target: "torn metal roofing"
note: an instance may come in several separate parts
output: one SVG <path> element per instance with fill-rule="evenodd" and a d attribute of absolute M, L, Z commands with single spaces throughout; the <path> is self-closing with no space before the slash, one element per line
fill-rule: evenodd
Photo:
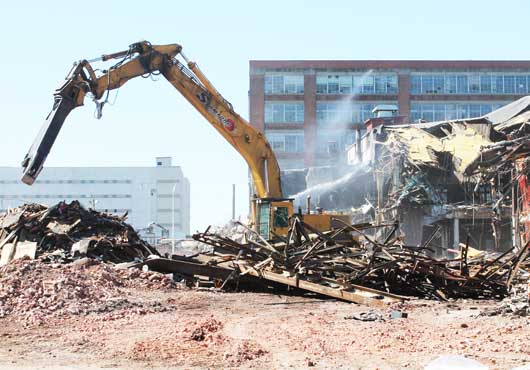
<path fill-rule="evenodd" d="M 524 112 L 530 110 L 530 96 L 525 96 L 490 113 L 484 116 L 484 117 L 495 126 L 502 124 L 508 121 Z"/>
<path fill-rule="evenodd" d="M 503 132 L 512 129 L 512 128 L 526 123 L 530 121 L 530 110 L 527 110 L 503 122 L 496 125 L 495 126 L 495 130 Z"/>
<path fill-rule="evenodd" d="M 459 180 L 463 181 L 464 171 L 468 165 L 473 162 L 482 147 L 492 143 L 487 136 L 483 135 L 478 131 L 466 124 L 453 122 L 449 124 L 448 128 L 443 130 L 445 135 L 441 137 L 436 136 L 423 129 L 412 126 L 405 128 L 387 128 L 386 130 L 389 134 L 387 142 L 399 142 L 404 150 L 409 161 L 414 164 L 449 170 L 446 163 L 442 163 L 442 158 L 446 158 L 441 154 L 449 154 L 452 159 L 452 169 Z"/>
<path fill-rule="evenodd" d="M 494 111 L 482 117 L 458 120 L 383 126 L 378 129 L 387 133 L 387 138 L 383 145 L 388 146 L 398 143 L 399 153 L 404 153 L 410 164 L 453 171 L 456 177 L 461 181 L 475 171 L 478 163 L 483 161 L 483 156 L 496 147 L 493 142 L 498 143 L 508 138 L 512 132 L 530 121 L 530 96 L 526 96 Z M 450 155 L 452 167 L 448 167 L 447 159 L 446 155 Z"/>

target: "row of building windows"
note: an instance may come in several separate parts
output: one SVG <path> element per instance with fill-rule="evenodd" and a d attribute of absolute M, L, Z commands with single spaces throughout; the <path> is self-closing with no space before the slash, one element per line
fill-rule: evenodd
<path fill-rule="evenodd" d="M 340 130 L 334 130 L 318 129 L 316 135 L 316 151 L 319 153 L 337 154 L 344 151 L 344 150 L 355 142 L 355 131 L 350 129 Z"/>
<path fill-rule="evenodd" d="M 530 76 L 524 75 L 483 74 L 478 74 L 425 74 L 411 75 L 411 84 L 410 88 L 411 94 L 525 94 L 530 93 Z"/>
<path fill-rule="evenodd" d="M 85 194 L 56 194 L 58 195 L 52 194 L 23 194 L 19 195 L 16 194 L 12 195 L 0 195 L 0 199 L 61 199 L 68 199 L 91 198 L 95 199 L 100 198 L 131 198 L 131 195 L 127 194 L 89 194 L 91 195 Z"/>
<path fill-rule="evenodd" d="M 266 136 L 272 148 L 275 152 L 282 153 L 300 153 L 304 151 L 304 131 L 293 131 L 279 130 L 275 131 L 271 130 L 266 130 Z"/>
<path fill-rule="evenodd" d="M 303 102 L 294 102 L 290 103 L 276 102 L 265 102 L 265 123 L 304 123 L 304 106 Z"/>
<path fill-rule="evenodd" d="M 317 94 L 350 94 L 354 95 L 363 94 L 397 94 L 398 90 L 398 82 L 397 75 L 393 74 L 381 74 L 373 75 L 368 73 L 363 75 L 316 75 L 317 90 Z"/>
<path fill-rule="evenodd" d="M 317 124 L 322 125 L 326 124 L 327 125 L 351 123 L 359 123 L 373 117 L 372 111 L 376 105 L 383 104 L 397 104 L 395 103 L 385 103 L 381 102 L 377 103 L 353 103 L 350 101 L 345 102 L 317 102 L 316 107 Z"/>
<path fill-rule="evenodd" d="M 530 75 L 520 74 L 493 74 L 489 73 L 447 74 L 440 73 L 436 74 L 410 74 L 410 94 L 525 94 L 530 93 Z M 398 78 L 396 74 L 378 74 L 367 73 L 363 74 L 342 74 L 338 75 L 326 74 L 317 74 L 316 78 L 317 88 L 317 94 L 375 94 L 382 95 L 398 93 Z M 265 94 L 304 94 L 304 75 L 265 75 Z"/>
<path fill-rule="evenodd" d="M 421 120 L 432 122 L 433 121 L 440 121 L 458 119 L 464 119 L 468 118 L 479 117 L 489 113 L 494 110 L 499 108 L 505 104 L 501 103 L 496 103 L 494 104 L 488 103 L 411 103 L 411 121 L 415 122 Z"/>
<path fill-rule="evenodd" d="M 304 75 L 266 75 L 264 79 L 264 84 L 265 94 L 304 94 Z"/>
<path fill-rule="evenodd" d="M 133 182 L 130 180 L 38 180 L 34 183 L 39 184 L 130 184 Z M 0 180 L 0 184 L 19 184 L 22 182 L 19 180 Z"/>
<path fill-rule="evenodd" d="M 366 74 L 334 75 L 322 75 L 320 74 L 316 76 L 317 88 L 317 94 L 397 94 L 398 90 L 398 79 L 396 74 L 378 74 L 364 73 Z M 265 94 L 304 94 L 304 75 L 265 75 Z"/>
<path fill-rule="evenodd" d="M 316 150 L 320 153 L 336 153 L 344 150 L 355 142 L 355 131 L 350 129 L 338 130 L 318 129 L 316 135 Z M 266 133 L 267 138 L 274 151 L 278 153 L 300 153 L 304 151 L 304 131 L 267 130 Z"/>
<path fill-rule="evenodd" d="M 419 119 L 430 121 L 458 119 L 462 119 L 481 116 L 501 107 L 507 103 L 413 103 L 411 105 L 411 120 L 416 121 Z M 372 109 L 379 104 L 392 104 L 396 106 L 397 102 L 360 103 L 352 103 L 349 100 L 344 102 L 317 102 L 316 109 L 317 122 L 319 126 L 326 125 L 337 125 L 351 123 L 361 123 L 373 117 Z M 303 124 L 304 120 L 304 108 L 303 103 L 277 103 L 267 102 L 265 106 L 265 123 L 296 123 Z"/>

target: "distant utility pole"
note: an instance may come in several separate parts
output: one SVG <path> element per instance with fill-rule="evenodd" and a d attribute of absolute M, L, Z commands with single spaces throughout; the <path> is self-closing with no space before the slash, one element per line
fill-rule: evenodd
<path fill-rule="evenodd" d="M 234 184 L 232 184 L 232 220 L 235 220 L 235 209 L 236 201 L 235 201 L 236 185 Z"/>

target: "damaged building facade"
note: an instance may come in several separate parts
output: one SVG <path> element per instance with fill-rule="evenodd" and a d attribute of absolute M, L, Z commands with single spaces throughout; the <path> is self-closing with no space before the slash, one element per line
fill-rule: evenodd
<path fill-rule="evenodd" d="M 428 245 L 438 254 L 445 254 L 448 248 L 458 250 L 461 242 L 480 249 L 503 250 L 517 241 L 520 204 L 517 194 L 505 194 L 513 185 L 511 173 L 503 172 L 485 182 L 481 173 L 470 173 L 469 169 L 483 149 L 506 139 L 507 133 L 500 129 L 502 120 L 496 112 L 530 93 L 530 61 L 250 61 L 250 121 L 265 133 L 277 156 L 282 172 L 283 192 L 294 198 L 296 207 L 305 208 L 307 197 L 311 196 L 311 208 L 354 214 L 354 220 L 400 220 L 400 229 L 408 245 Z M 394 107 L 393 119 L 377 118 L 374 108 L 383 106 Z"/>
<path fill-rule="evenodd" d="M 527 242 L 527 208 L 526 161 L 523 157 L 527 143 L 527 126 L 530 116 L 530 97 L 526 97 L 479 118 L 423 123 L 405 124 L 397 117 L 371 119 L 366 122 L 366 133 L 348 151 L 348 164 L 370 168 L 369 175 L 363 178 L 363 184 L 369 183 L 368 192 L 364 193 L 366 214 L 380 222 L 398 220 L 405 242 L 410 245 L 427 246 L 437 255 L 445 255 L 448 249 L 458 251 L 463 243 L 476 249 L 504 251 Z"/>
<path fill-rule="evenodd" d="M 364 129 L 363 121 L 373 117 L 373 108 L 379 105 L 389 104 L 397 106 L 399 115 L 407 117 L 407 122 L 451 120 L 482 116 L 508 103 L 530 94 L 530 61 L 444 61 L 370 60 L 316 61 L 274 60 L 270 61 L 252 60 L 250 64 L 249 110 L 250 122 L 265 133 L 275 152 L 282 170 L 295 169 L 330 165 L 342 160 L 347 147 L 355 142 L 357 129 Z"/>

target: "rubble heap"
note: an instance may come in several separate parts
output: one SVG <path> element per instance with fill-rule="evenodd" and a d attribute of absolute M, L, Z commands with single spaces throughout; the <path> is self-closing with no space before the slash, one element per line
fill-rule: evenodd
<path fill-rule="evenodd" d="M 506 315 L 510 316 L 514 315 L 523 316 L 530 316 L 530 296 L 529 287 L 527 283 L 525 284 L 519 284 L 514 286 L 510 295 L 502 300 L 497 306 L 483 312 L 482 315 L 487 316 Z"/>
<path fill-rule="evenodd" d="M 303 222 L 302 216 L 296 215 L 292 223 L 287 238 L 275 243 L 266 241 L 255 234 L 250 236 L 247 243 L 241 243 L 224 236 L 207 231 L 194 235 L 194 239 L 214 246 L 214 257 L 207 263 L 232 269 L 235 273 L 230 278 L 250 275 L 298 287 L 320 293 L 360 303 L 374 303 L 382 297 L 397 299 L 412 296 L 444 300 L 451 298 L 488 298 L 499 299 L 507 295 L 512 279 L 526 259 L 529 245 L 518 251 L 510 251 L 503 253 L 483 253 L 468 258 L 468 248 L 465 244 L 458 259 L 436 259 L 428 255 L 429 246 L 417 247 L 405 245 L 401 237 L 395 235 L 398 228 L 398 223 L 377 225 L 369 223 L 352 225 L 344 223 L 343 227 L 323 234 Z M 360 294 L 368 292 L 376 294 L 368 299 Z"/>
<path fill-rule="evenodd" d="M 72 315 L 85 315 L 95 312 L 102 313 L 125 309 L 142 309 L 158 307 L 146 307 L 146 302 L 136 302 L 130 299 L 125 290 L 129 288 L 140 289 L 167 289 L 176 287 L 171 278 L 159 273 L 134 269 L 118 269 L 109 264 L 103 263 L 93 259 L 84 258 L 68 264 L 54 264 L 44 263 L 41 258 L 33 260 L 26 257 L 14 261 L 0 268 L 0 318 L 11 317 L 29 324 L 40 324 L 50 318 Z M 160 306 L 159 302 L 154 306 Z"/>
<path fill-rule="evenodd" d="M 81 256 L 86 256 L 109 262 L 129 262 L 140 259 L 144 259 L 150 255 L 159 255 L 157 251 L 146 242 L 142 240 L 131 226 L 124 222 L 127 215 L 117 216 L 86 209 L 82 207 L 77 200 L 70 203 L 61 202 L 51 207 L 38 204 L 27 204 L 17 208 L 11 209 L 0 217 L 0 247 L 2 251 L 0 265 L 4 265 L 14 258 L 18 258 L 26 255 L 33 258 L 46 254 L 50 260 L 59 259 L 66 260 Z"/>

